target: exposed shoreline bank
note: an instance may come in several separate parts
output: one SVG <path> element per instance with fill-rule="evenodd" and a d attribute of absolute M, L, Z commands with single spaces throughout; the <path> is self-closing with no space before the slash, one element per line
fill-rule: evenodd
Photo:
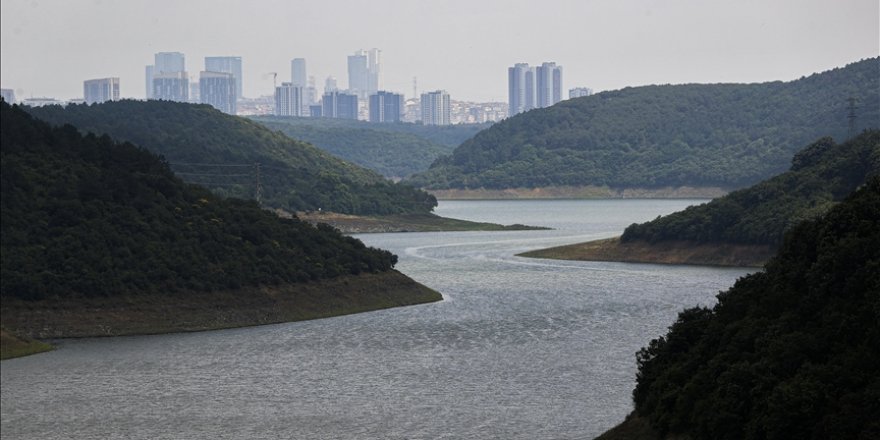
<path fill-rule="evenodd" d="M 201 331 L 281 323 L 338 316 L 402 306 L 428 303 L 442 300 L 442 295 L 396 271 L 348 276 L 314 282 L 281 286 L 245 288 L 233 291 L 211 292 L 182 292 L 178 294 L 149 294 L 102 298 L 86 298 L 36 301 L 32 302 L 4 297 L 0 318 L 5 329 L 18 338 L 47 339 L 156 334 Z"/>
<path fill-rule="evenodd" d="M 613 188 L 605 186 L 556 186 L 552 187 L 524 188 L 490 189 L 483 188 L 471 189 L 426 189 L 439 200 L 494 200 L 517 199 L 663 199 L 717 198 L 727 194 L 729 190 L 718 187 L 691 187 L 687 186 L 677 187 L 647 188 Z"/>
<path fill-rule="evenodd" d="M 645 242 L 620 243 L 619 237 L 611 238 L 526 252 L 518 255 L 524 257 L 568 260 L 668 264 L 701 265 L 739 267 L 761 267 L 776 253 L 770 246 L 760 245 L 744 245 L 720 243 L 698 243 L 683 241 L 672 241 L 653 244 Z"/>
<path fill-rule="evenodd" d="M 368 216 L 359 216 L 327 212 L 316 212 L 298 212 L 297 217 L 302 220 L 313 224 L 322 223 L 328 224 L 347 234 L 364 233 L 417 232 L 479 231 L 505 231 L 528 230 L 544 230 L 550 228 L 521 225 L 504 225 L 471 221 L 441 217 L 434 214 L 404 214 L 372 217 Z"/>

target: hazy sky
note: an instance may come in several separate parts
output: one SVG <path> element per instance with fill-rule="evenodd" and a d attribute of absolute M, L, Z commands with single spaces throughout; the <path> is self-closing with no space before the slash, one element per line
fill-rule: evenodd
<path fill-rule="evenodd" d="M 45 96 L 67 99 L 81 97 L 83 79 L 120 76 L 122 96 L 144 98 L 144 65 L 151 64 L 156 51 L 183 51 L 192 79 L 204 68 L 204 56 L 233 55 L 243 56 L 244 97 L 272 94 L 271 72 L 279 72 L 279 82 L 290 79 L 290 59 L 302 56 L 321 89 L 327 75 L 337 76 L 340 87 L 347 87 L 346 56 L 361 48 L 382 49 L 384 88 L 412 95 L 412 78 L 418 77 L 419 92 L 443 88 L 458 100 L 507 101 L 507 67 L 517 62 L 539 63 L 553 60 L 564 67 L 564 89 L 583 85 L 598 91 L 647 84 L 700 82 L 752 82 L 793 79 L 880 54 L 880 12 L 877 0 L 630 0 L 436 0 L 432 1 L 378 0 L 239 1 L 227 0 L 1 0 L 0 5 L 0 86 L 14 89 L 18 98 Z"/>

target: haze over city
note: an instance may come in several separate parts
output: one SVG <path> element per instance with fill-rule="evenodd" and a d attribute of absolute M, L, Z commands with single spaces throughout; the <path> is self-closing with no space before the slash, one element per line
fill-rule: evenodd
<path fill-rule="evenodd" d="M 875 0 L 708 3 L 696 1 L 645 1 L 623 2 L 577 1 L 518 2 L 508 1 L 449 1 L 435 4 L 390 0 L 368 2 L 200 1 L 36 1 L 4 0 L 0 7 L 2 26 L 0 76 L 4 88 L 12 88 L 18 97 L 49 96 L 61 99 L 81 98 L 83 79 L 119 76 L 122 97 L 144 98 L 144 66 L 151 63 L 155 52 L 170 51 L 185 53 L 188 71 L 202 70 L 204 56 L 242 56 L 244 98 L 272 94 L 271 72 L 278 72 L 280 82 L 289 78 L 291 58 L 305 58 L 319 88 L 330 74 L 346 85 L 346 57 L 360 49 L 382 49 L 383 88 L 412 96 L 413 76 L 418 78 L 418 91 L 445 89 L 457 100 L 507 101 L 507 68 L 516 63 L 556 62 L 565 67 L 564 89 L 582 86 L 600 91 L 644 84 L 706 82 L 754 82 L 791 79 L 880 54 L 880 13 Z"/>

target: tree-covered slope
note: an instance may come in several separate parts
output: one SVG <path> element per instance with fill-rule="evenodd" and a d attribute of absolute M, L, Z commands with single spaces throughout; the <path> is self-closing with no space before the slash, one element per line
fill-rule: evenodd
<path fill-rule="evenodd" d="M 54 128 L 5 103 L 0 103 L 0 163 L 2 230 L 0 237 L 0 294 L 5 298 L 37 299 L 153 293 L 229 290 L 250 286 L 268 286 L 334 278 L 342 275 L 389 271 L 397 258 L 388 252 L 371 248 L 326 226 L 317 228 L 296 219 L 284 220 L 260 208 L 255 202 L 236 199 L 222 199 L 197 186 L 185 184 L 175 177 L 165 162 L 151 152 L 127 143 L 117 144 L 107 136 L 83 135 L 71 125 Z"/>
<path fill-rule="evenodd" d="M 849 98 L 856 98 L 855 133 L 867 128 L 880 128 L 880 58 L 873 58 L 793 81 L 755 84 L 658 85 L 623 89 L 565 101 L 548 108 L 532 110 L 496 124 L 460 145 L 452 155 L 440 158 L 428 170 L 409 179 L 411 184 L 432 189 L 453 188 L 519 188 L 526 187 L 604 185 L 617 188 L 683 186 L 744 187 L 784 171 L 792 156 L 802 145 L 821 137 L 845 138 L 850 131 Z"/>
<path fill-rule="evenodd" d="M 800 221 L 813 218 L 823 213 L 869 179 L 873 175 L 880 175 L 880 131 L 870 129 L 842 144 L 836 144 L 831 138 L 824 138 L 806 147 L 794 156 L 790 170 L 746 189 L 739 190 L 705 204 L 699 205 L 640 224 L 633 224 L 627 228 L 621 238 L 622 242 L 645 241 L 653 243 L 672 240 L 684 240 L 703 243 L 726 243 L 780 245 L 786 231 Z"/>
<path fill-rule="evenodd" d="M 417 172 L 427 170 L 431 163 L 443 154 L 450 154 L 456 145 L 444 145 L 433 142 L 413 132 L 405 132 L 387 128 L 399 125 L 415 125 L 413 124 L 381 124 L 358 121 L 348 121 L 340 123 L 333 119 L 323 118 L 300 118 L 263 116 L 251 118 L 274 131 L 279 131 L 292 138 L 310 143 L 321 149 L 347 161 L 354 163 L 377 172 L 388 178 L 402 178 Z M 458 133 L 476 133 L 476 129 L 466 130 L 459 130 Z"/>
<path fill-rule="evenodd" d="M 718 296 L 719 303 L 712 309 L 696 308 L 683 311 L 666 336 L 654 340 L 638 354 L 639 369 L 634 394 L 635 412 L 665 438 L 722 439 L 875 439 L 880 437 L 880 252 L 880 176 L 875 178 L 820 219 L 801 223 L 788 234 L 778 254 L 767 265 L 764 272 L 749 275 Z"/>
<path fill-rule="evenodd" d="M 137 101 L 126 100 L 92 105 L 53 106 L 27 109 L 36 117 L 58 125 L 69 123 L 84 131 L 109 135 L 118 140 L 131 142 L 165 157 L 179 176 L 192 183 L 198 183 L 221 195 L 254 199 L 259 192 L 265 205 L 292 211 L 320 209 L 351 214 L 388 214 L 431 211 L 437 202 L 432 196 L 406 185 L 392 183 L 376 173 L 341 160 L 304 142 L 296 141 L 245 118 L 227 115 L 206 105 L 195 105 L 162 101 Z"/>

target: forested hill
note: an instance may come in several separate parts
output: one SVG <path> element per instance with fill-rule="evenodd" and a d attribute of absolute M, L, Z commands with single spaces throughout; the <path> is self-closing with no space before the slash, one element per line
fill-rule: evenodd
<path fill-rule="evenodd" d="M 200 184 L 221 195 L 248 198 L 256 197 L 259 191 L 264 205 L 294 211 L 319 209 L 349 214 L 429 213 L 437 203 L 433 196 L 409 186 L 390 182 L 377 173 L 339 159 L 306 143 L 293 140 L 245 118 L 227 115 L 208 106 L 161 101 L 140 101 L 124 100 L 90 105 L 52 106 L 27 109 L 35 116 L 56 125 L 71 124 L 86 132 L 109 135 L 118 141 L 128 141 L 165 157 L 179 176 L 187 181 Z"/>
<path fill-rule="evenodd" d="M 183 184 L 157 155 L 127 143 L 117 144 L 107 136 L 83 135 L 72 126 L 53 128 L 3 101 L 0 105 L 0 143 L 2 191 L 2 233 L 0 237 L 0 293 L 4 297 L 31 299 L 197 291 L 230 290 L 248 286 L 268 286 L 334 278 L 342 275 L 389 271 L 397 260 L 390 252 L 371 248 L 328 227 L 315 227 L 295 219 L 284 220 L 260 208 L 255 202 L 220 198 L 198 186 Z"/>
<path fill-rule="evenodd" d="M 880 175 L 880 130 L 870 130 L 842 144 L 836 144 L 831 138 L 823 138 L 806 147 L 794 156 L 789 171 L 748 188 L 736 191 L 707 203 L 661 217 L 649 222 L 628 226 L 620 240 L 627 242 L 640 240 L 654 243 L 671 240 L 684 240 L 702 243 L 726 243 L 780 245 L 785 232 L 800 221 L 817 217 L 875 175 Z"/>
<path fill-rule="evenodd" d="M 404 178 L 416 172 L 427 170 L 433 161 L 442 155 L 451 153 L 456 146 L 488 125 L 425 126 L 413 124 L 369 123 L 370 122 L 324 118 L 301 118 L 270 116 L 261 116 L 250 118 L 272 130 L 281 132 L 292 138 L 308 142 L 319 148 L 345 160 L 375 171 L 389 178 Z"/>
<path fill-rule="evenodd" d="M 644 438 L 740 439 L 877 439 L 880 432 L 880 268 L 880 178 L 874 177 L 867 185 L 819 219 L 801 223 L 788 235 L 778 254 L 767 265 L 765 270 L 739 280 L 731 289 L 718 295 L 719 302 L 713 309 L 695 308 L 683 311 L 665 336 L 654 340 L 637 354 L 639 367 L 634 395 L 636 415 L 649 422 L 658 435 Z"/>
<path fill-rule="evenodd" d="M 408 182 L 429 189 L 458 188 L 528 188 L 554 186 L 606 185 L 615 188 L 647 188 L 689 186 L 709 186 L 733 189 L 747 186 L 784 171 L 797 150 L 813 140 L 827 136 L 841 139 L 867 128 L 880 128 L 880 58 L 873 58 L 793 81 L 755 84 L 659 85 L 623 89 L 564 101 L 548 108 L 532 110 L 495 124 L 459 146 L 452 155 L 438 159 L 428 171 L 413 176 Z M 855 128 L 849 129 L 850 98 L 855 98 Z"/>

